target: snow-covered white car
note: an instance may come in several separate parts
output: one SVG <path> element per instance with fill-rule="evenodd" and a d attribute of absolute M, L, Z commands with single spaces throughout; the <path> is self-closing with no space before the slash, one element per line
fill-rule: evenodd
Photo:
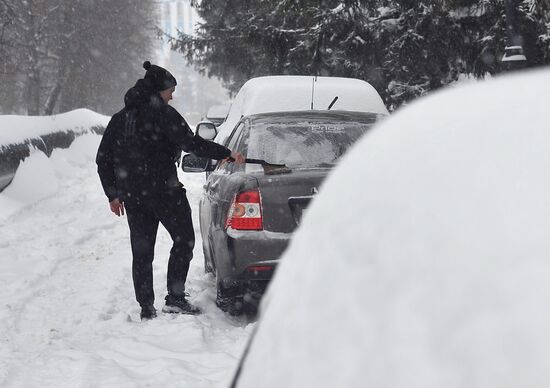
<path fill-rule="evenodd" d="M 227 116 L 230 107 L 230 103 L 220 104 L 212 106 L 208 109 L 205 119 L 211 122 L 217 126 L 221 125 L 225 120 Z"/>
<path fill-rule="evenodd" d="M 263 387 L 423 387 L 549 387 L 550 376 L 550 132 L 547 101 L 550 95 L 550 70 L 513 75 L 453 88 L 423 98 L 398 112 L 366 134 L 342 160 L 311 207 L 286 252 L 265 297 L 256 332 L 236 376 L 234 388 Z"/>
<path fill-rule="evenodd" d="M 329 109 L 341 111 L 364 112 L 379 114 L 389 114 L 380 96 L 373 86 L 366 82 L 358 79 L 334 77 L 292 76 L 266 76 L 249 79 L 240 89 L 232 103 L 225 121 L 219 126 L 216 141 L 223 144 L 235 127 L 243 117 L 263 113 L 315 110 L 325 110 Z"/>

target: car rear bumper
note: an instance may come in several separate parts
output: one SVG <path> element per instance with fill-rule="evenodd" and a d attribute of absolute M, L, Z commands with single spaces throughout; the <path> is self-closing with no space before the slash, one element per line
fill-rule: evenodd
<path fill-rule="evenodd" d="M 288 233 L 281 233 L 266 231 L 241 231 L 228 228 L 224 233 L 225 237 L 226 257 L 222 254 L 217 256 L 221 260 L 217 260 L 218 275 L 221 281 L 236 281 L 269 280 L 272 276 L 280 258 L 287 247 L 292 234 Z"/>

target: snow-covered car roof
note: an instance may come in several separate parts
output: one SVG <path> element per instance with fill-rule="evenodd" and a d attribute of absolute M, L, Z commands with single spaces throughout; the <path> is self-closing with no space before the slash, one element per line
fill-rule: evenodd
<path fill-rule="evenodd" d="M 226 120 L 219 128 L 219 133 L 216 141 L 221 142 L 228 136 L 241 117 L 254 114 L 285 111 L 314 110 L 326 110 L 334 99 L 339 97 L 331 109 L 339 110 L 387 114 L 388 112 L 380 96 L 373 86 L 364 81 L 357 79 L 334 77 L 290 76 L 268 76 L 250 79 L 241 87 L 232 104 Z"/>
<path fill-rule="evenodd" d="M 314 200 L 286 252 L 265 297 L 257 330 L 241 369 L 237 388 L 256 387 L 260 380 L 263 387 L 520 387 L 547 387 L 550 380 L 550 308 L 550 237 L 550 168 L 548 102 L 550 94 L 550 71 L 543 70 L 498 78 L 436 92 L 405 107 L 373 129 L 346 154 Z"/>

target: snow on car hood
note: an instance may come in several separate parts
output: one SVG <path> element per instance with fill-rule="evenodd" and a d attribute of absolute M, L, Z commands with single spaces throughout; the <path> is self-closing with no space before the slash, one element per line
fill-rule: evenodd
<path fill-rule="evenodd" d="M 324 185 L 318 198 L 313 202 L 282 261 L 265 298 L 257 332 L 244 365 L 237 387 L 255 387 L 260 380 L 263 387 L 519 387 L 547 387 L 550 380 L 550 281 L 550 165 L 548 111 L 550 72 L 546 70 L 507 76 L 431 94 L 401 110 L 370 132 L 347 154 Z"/>

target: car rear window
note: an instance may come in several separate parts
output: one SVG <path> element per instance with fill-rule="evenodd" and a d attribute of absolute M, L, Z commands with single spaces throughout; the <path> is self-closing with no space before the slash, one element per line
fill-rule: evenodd
<path fill-rule="evenodd" d="M 377 116 L 372 114 L 372 118 L 361 121 L 351 121 L 303 120 L 292 122 L 287 121 L 273 122 L 255 122 L 250 131 L 247 150 L 247 158 L 262 159 L 275 164 L 284 164 L 289 167 L 316 167 L 334 164 L 376 121 Z"/>

